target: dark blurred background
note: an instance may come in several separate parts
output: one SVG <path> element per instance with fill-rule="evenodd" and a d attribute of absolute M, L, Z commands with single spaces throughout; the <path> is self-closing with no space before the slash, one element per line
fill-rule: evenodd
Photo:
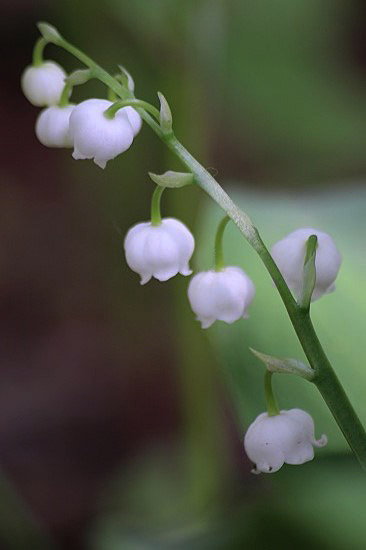
<path fill-rule="evenodd" d="M 142 287 L 123 259 L 123 236 L 132 224 L 147 219 L 152 186 L 146 174 L 180 167 L 147 126 L 143 128 L 130 150 L 101 170 L 91 162 L 74 162 L 69 151 L 45 149 L 33 135 L 37 112 L 20 93 L 19 78 L 24 67 L 30 63 L 38 19 L 48 21 L 112 73 L 120 62 L 134 75 L 137 96 L 154 103 L 159 89 L 170 99 L 177 136 L 254 217 L 268 245 L 298 226 L 313 226 L 333 234 L 345 258 L 336 293 L 314 305 L 314 314 L 322 339 L 361 417 L 366 421 L 364 356 L 365 298 L 364 185 L 366 168 L 365 111 L 366 54 L 364 37 L 365 3 L 361 0 L 135 0 L 56 0 L 50 1 L 2 0 L 1 34 L 3 71 L 0 91 L 2 114 L 0 213 L 0 457 L 3 473 L 0 482 L 0 547 L 7 550 L 48 548 L 105 550 L 270 548 L 363 549 L 366 543 L 365 514 L 366 486 L 358 467 L 319 396 L 302 381 L 276 380 L 282 407 L 305 407 L 315 418 L 317 435 L 326 432 L 331 442 L 312 463 L 299 467 L 284 467 L 277 475 L 253 477 L 241 443 L 245 428 L 264 407 L 261 382 L 264 369 L 248 354 L 248 346 L 283 356 L 302 357 L 281 304 L 263 268 L 233 226 L 227 230 L 227 260 L 242 265 L 258 285 L 250 320 L 202 331 L 190 311 L 186 296 L 187 279 L 177 277 L 164 284 L 153 281 Z M 215 227 L 221 214 L 197 188 L 165 192 L 162 211 L 183 220 L 195 233 L 198 249 L 193 261 L 195 269 L 210 268 Z M 80 66 L 71 56 L 49 44 L 44 57 L 57 60 L 68 72 Z M 74 91 L 74 100 L 106 96 L 102 84 L 91 82 Z"/>

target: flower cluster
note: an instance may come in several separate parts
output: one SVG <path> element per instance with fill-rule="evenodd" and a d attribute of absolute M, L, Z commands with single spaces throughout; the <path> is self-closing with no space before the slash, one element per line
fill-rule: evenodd
<path fill-rule="evenodd" d="M 35 128 L 36 136 L 43 145 L 50 147 L 73 148 L 73 159 L 93 159 L 98 166 L 105 168 L 107 162 L 128 149 L 141 128 L 142 120 L 139 114 L 133 107 L 125 106 L 110 115 L 108 111 L 114 103 L 105 99 L 89 99 L 77 105 L 68 102 L 71 88 L 65 80 L 66 75 L 63 69 L 55 63 L 47 61 L 35 66 L 26 67 L 21 79 L 22 88 L 25 95 L 33 105 L 47 107 L 42 110 L 37 119 Z"/>
<path fill-rule="evenodd" d="M 189 261 L 194 251 L 194 237 L 183 223 L 173 218 L 164 218 L 156 225 L 151 222 L 145 222 L 135 225 L 128 231 L 124 243 L 125 254 L 127 263 L 131 269 L 139 274 L 141 278 L 141 284 L 146 284 L 152 277 L 164 282 L 179 273 L 183 275 L 190 275 Z M 219 270 L 211 270 L 196 274 L 190 282 L 188 289 L 188 296 L 191 306 L 203 328 L 208 328 L 218 319 L 230 324 L 242 317 L 248 318 L 247 309 L 255 295 L 255 285 L 240 267 L 224 267 Z"/>
<path fill-rule="evenodd" d="M 33 105 L 44 108 L 38 116 L 35 128 L 36 136 L 42 144 L 49 147 L 73 148 L 73 159 L 92 159 L 100 168 L 105 168 L 107 162 L 128 149 L 142 126 L 141 115 L 130 105 L 132 101 L 123 102 L 92 98 L 75 105 L 69 102 L 73 82 L 58 64 L 42 59 L 43 38 L 35 47 L 32 66 L 26 68 L 20 81 L 24 94 Z M 125 255 L 128 266 L 140 276 L 142 286 L 153 278 L 165 282 L 179 273 L 185 276 L 192 275 L 189 263 L 194 251 L 195 243 L 193 235 L 182 222 L 174 218 L 160 218 L 160 197 L 165 186 L 180 187 L 192 182 L 194 175 L 170 172 L 162 176 L 152 175 L 152 179 L 158 184 L 152 199 L 151 220 L 137 224 L 130 228 L 124 240 Z M 249 458 L 255 464 L 254 473 L 279 471 L 283 464 L 301 464 L 313 459 L 315 447 L 324 446 L 327 442 L 326 435 L 315 440 L 313 420 L 309 414 L 299 409 L 279 411 L 270 384 L 265 382 L 268 413 L 263 413 L 251 424 L 244 438 L 244 447 Z M 300 228 L 273 245 L 272 256 L 299 305 L 304 310 L 323 295 L 333 291 L 342 259 L 331 236 L 312 228 Z M 203 329 L 210 327 L 217 320 L 230 324 L 242 318 L 248 319 L 248 309 L 255 296 L 255 284 L 239 266 L 226 266 L 223 261 L 222 239 L 225 227 L 229 220 L 227 215 L 218 226 L 215 244 L 215 264 L 213 269 L 196 273 L 188 284 L 188 300 Z M 158 119 L 161 132 L 167 136 L 172 132 L 172 118 L 170 109 L 164 97 L 160 93 L 161 110 L 138 100 L 133 100 L 132 105 L 146 107 Z M 126 72 L 128 97 L 133 98 L 134 82 Z M 48 32 L 56 32 L 49 27 Z"/>
<path fill-rule="evenodd" d="M 141 128 L 142 120 L 138 112 L 131 106 L 120 107 L 106 99 L 88 99 L 76 105 L 69 102 L 71 87 L 62 68 L 54 62 L 39 60 L 34 65 L 26 68 L 21 79 L 22 91 L 33 105 L 46 107 L 38 116 L 35 130 L 40 143 L 50 147 L 73 147 L 73 159 L 92 159 L 103 169 L 107 162 L 128 149 Z M 125 239 L 124 245 L 127 264 L 142 277 L 140 283 L 144 284 L 154 277 L 162 282 L 177 274 L 190 275 L 189 261 L 194 251 L 194 238 L 184 224 L 174 218 L 166 218 L 155 223 L 149 222 L 140 223 L 130 229 Z M 255 296 L 255 286 L 246 273 L 237 266 L 216 265 L 214 269 L 198 273 L 191 279 L 188 290 L 188 300 L 203 328 L 209 328 L 217 319 L 231 324 L 239 319 L 248 317 L 248 308 Z M 330 236 L 313 229 L 298 229 L 272 247 L 272 255 L 290 288 L 299 299 L 303 285 L 303 270 L 307 239 L 312 235 L 317 236 L 316 269 L 316 281 L 312 296 L 312 301 L 332 291 L 342 258 Z M 135 87 L 132 78 L 128 75 L 127 86 L 130 92 Z"/>

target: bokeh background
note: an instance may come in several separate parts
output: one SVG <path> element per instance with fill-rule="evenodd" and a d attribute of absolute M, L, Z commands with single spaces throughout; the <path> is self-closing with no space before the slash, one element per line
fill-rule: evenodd
<path fill-rule="evenodd" d="M 245 428 L 264 407 L 262 384 L 263 368 L 248 352 L 248 345 L 274 355 L 303 358 L 280 301 L 264 268 L 234 227 L 229 227 L 225 239 L 227 262 L 241 265 L 258 285 L 250 319 L 228 327 L 221 322 L 203 332 L 190 311 L 186 297 L 187 279 L 179 276 L 163 284 L 153 281 L 142 288 L 123 260 L 123 236 L 132 224 L 147 219 L 152 188 L 147 171 L 160 173 L 180 166 L 146 126 L 129 150 L 102 170 L 90 162 L 74 162 L 69 151 L 45 149 L 35 138 L 34 125 L 38 111 L 20 94 L 19 79 L 37 37 L 36 20 L 47 20 L 112 73 L 120 62 L 134 75 L 137 96 L 154 103 L 160 89 L 172 105 L 176 134 L 251 215 L 269 246 L 298 226 L 312 226 L 332 233 L 344 257 L 336 293 L 314 304 L 314 320 L 329 356 L 362 419 L 366 422 L 364 341 L 366 304 L 365 198 L 366 150 L 364 0 L 73 0 L 1 0 L 2 77 L 0 91 L 2 115 L 0 210 L 0 464 L 0 548 L 13 550 L 54 549 L 128 550 L 189 549 L 364 549 L 366 541 L 365 515 L 366 489 L 364 477 L 316 391 L 305 382 L 284 375 L 274 382 L 282 408 L 305 407 L 315 418 L 317 434 L 328 433 L 329 445 L 312 462 L 300 467 L 285 466 L 277 475 L 253 476 L 241 445 Z M 197 188 L 165 192 L 162 212 L 182 219 L 194 231 L 198 246 L 192 263 L 196 270 L 212 266 L 214 230 L 221 213 Z M 70 71 L 80 66 L 71 56 L 51 45 L 46 48 L 46 58 L 55 59 Z M 92 82 L 74 91 L 75 100 L 105 96 L 103 85 Z"/>

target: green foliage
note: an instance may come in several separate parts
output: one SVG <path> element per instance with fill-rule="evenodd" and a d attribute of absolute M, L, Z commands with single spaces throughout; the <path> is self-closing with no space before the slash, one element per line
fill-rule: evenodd
<path fill-rule="evenodd" d="M 201 0 L 197 1 L 163 0 L 156 2 L 129 2 L 125 0 L 105 0 L 111 12 L 129 32 L 133 33 L 135 44 L 150 50 L 149 60 L 153 72 L 160 70 L 162 79 L 179 81 L 183 93 L 189 96 L 189 89 L 196 85 L 192 80 L 199 75 L 201 95 L 197 102 L 201 110 L 214 109 L 216 120 L 210 120 L 211 127 L 217 125 L 228 141 L 219 145 L 229 154 L 240 154 L 240 144 L 245 158 L 250 163 L 264 161 L 273 169 L 265 172 L 268 179 L 283 180 L 285 169 L 289 182 L 292 176 L 308 182 L 310 177 L 354 171 L 354 164 L 365 166 L 364 113 L 364 86 L 350 56 L 352 51 L 345 51 L 344 37 L 352 12 L 352 5 L 339 0 L 286 0 L 274 1 Z M 169 92 L 175 115 L 177 106 L 173 95 Z M 193 102 L 185 116 L 193 115 Z"/>
<path fill-rule="evenodd" d="M 184 482 L 174 456 L 168 454 L 170 450 L 165 447 L 162 454 L 146 455 L 140 460 L 135 460 L 113 483 L 105 495 L 103 510 L 90 535 L 90 549 L 95 550 L 214 550 L 231 550 L 245 548 L 284 550 L 302 549 L 325 550 L 364 549 L 364 497 L 366 486 L 364 475 L 352 458 L 320 460 L 301 466 L 301 476 L 299 467 L 286 467 L 275 475 L 266 475 L 259 480 L 255 492 L 247 486 L 240 500 L 220 500 L 217 514 L 192 515 L 193 510 L 188 508 L 185 498 Z"/>

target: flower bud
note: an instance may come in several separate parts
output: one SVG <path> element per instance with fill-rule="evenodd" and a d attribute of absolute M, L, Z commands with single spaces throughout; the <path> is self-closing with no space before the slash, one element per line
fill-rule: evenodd
<path fill-rule="evenodd" d="M 186 226 L 178 220 L 173 218 L 166 218 L 161 221 L 160 225 L 153 225 L 149 222 L 140 223 L 134 226 L 128 231 L 124 243 L 125 254 L 127 263 L 131 269 L 140 275 L 141 279 L 141 284 L 146 284 L 153 276 L 160 281 L 165 281 L 176 275 L 179 271 L 182 275 L 190 275 L 192 272 L 189 267 L 189 262 L 194 250 L 194 238 Z"/>
<path fill-rule="evenodd" d="M 76 105 L 70 104 L 64 107 L 56 106 L 52 106 L 42 110 L 37 119 L 35 129 L 37 137 L 42 144 L 49 147 L 73 147 L 73 142 L 69 128 L 69 118 L 75 106 Z"/>
<path fill-rule="evenodd" d="M 238 267 L 226 267 L 219 271 L 211 270 L 205 272 L 201 272 L 194 276 L 190 282 L 188 289 L 188 297 L 192 308 L 201 324 L 202 328 L 208 328 L 217 320 L 225 321 L 227 323 L 232 323 L 241 318 L 248 318 L 247 309 L 254 297 L 255 293 L 255 286 L 251 279 L 247 276 L 243 270 Z"/>
<path fill-rule="evenodd" d="M 324 447 L 327 443 L 327 437 L 323 434 L 319 440 L 315 440 L 313 419 L 308 413 L 300 409 L 282 410 L 278 415 L 270 416 L 266 413 L 261 413 L 250 426 L 244 438 L 244 448 L 249 458 L 255 465 L 252 473 L 273 473 L 279 470 L 284 463 L 295 465 L 304 463 L 313 459 L 314 455 L 313 447 Z"/>
<path fill-rule="evenodd" d="M 65 84 L 64 80 L 66 75 L 63 69 L 57 64 L 51 61 L 47 61 L 38 66 L 30 66 L 25 69 L 21 77 L 21 86 L 24 94 L 31 103 L 36 106 L 44 106 L 57 105 L 60 99 Z"/>
<path fill-rule="evenodd" d="M 312 296 L 312 302 L 318 299 L 324 294 L 332 292 L 335 288 L 334 282 L 337 276 L 341 262 L 341 256 L 332 238 L 327 234 L 317 230 L 309 228 L 302 228 L 291 233 L 275 244 L 272 248 L 271 253 L 287 284 L 294 293 L 297 299 L 301 299 L 303 284 L 303 270 L 306 251 L 306 246 L 308 238 L 312 235 L 317 235 L 317 244 L 315 260 L 316 280 Z"/>
<path fill-rule="evenodd" d="M 110 101 L 101 99 L 89 99 L 76 106 L 70 116 L 70 133 L 74 143 L 73 159 L 93 159 L 96 164 L 102 168 L 105 168 L 107 162 L 128 149 L 133 141 L 134 133 L 126 113 L 122 109 L 117 112 L 113 118 L 107 118 L 104 113 L 113 104 Z"/>

